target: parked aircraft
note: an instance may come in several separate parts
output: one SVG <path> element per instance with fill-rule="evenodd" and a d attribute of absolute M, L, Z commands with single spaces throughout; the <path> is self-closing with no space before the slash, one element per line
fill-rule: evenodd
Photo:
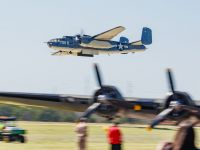
<path fill-rule="evenodd" d="M 148 45 L 152 43 L 152 30 L 146 27 L 143 28 L 141 40 L 129 43 L 129 42 L 128 38 L 124 37 L 120 37 L 120 41 L 112 41 L 111 39 L 126 29 L 122 26 L 118 26 L 118 27 L 112 29 L 96 35 L 94 36 L 80 34 L 73 36 L 64 36 L 60 38 L 53 39 L 47 42 L 47 45 L 51 48 L 57 51 L 52 54 L 53 55 L 71 55 L 78 56 L 93 57 L 94 55 L 105 54 L 126 54 L 130 52 L 132 53 L 145 51 L 144 50 L 146 49 L 145 45 Z"/>
<path fill-rule="evenodd" d="M 198 107 L 188 94 L 185 92 L 181 92 L 175 91 L 174 84 L 172 77 L 172 74 L 170 70 L 167 71 L 171 93 L 162 101 L 157 99 L 139 98 L 124 98 L 116 87 L 103 84 L 99 69 L 97 65 L 94 66 L 99 87 L 100 88 L 95 91 L 93 96 L 64 95 L 60 94 L 44 94 L 28 93 L 6 92 L 0 92 L 0 103 L 8 104 L 21 105 L 26 105 L 40 107 L 48 107 L 66 110 L 70 110 L 74 111 L 83 112 L 82 117 L 89 117 L 94 113 L 109 119 L 113 119 L 117 117 L 124 117 L 133 118 L 146 119 L 150 120 L 154 118 L 158 114 L 159 114 L 153 121 L 150 127 L 153 127 L 162 121 L 166 119 L 180 121 L 186 117 L 187 112 L 183 111 L 177 111 L 174 106 L 181 105 L 185 105 L 189 106 Z"/>

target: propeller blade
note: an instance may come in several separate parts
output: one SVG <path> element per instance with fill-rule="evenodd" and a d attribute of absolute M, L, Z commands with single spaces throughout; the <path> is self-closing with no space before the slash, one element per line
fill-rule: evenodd
<path fill-rule="evenodd" d="M 85 30 L 81 29 L 80 34 L 81 37 L 84 36 L 84 31 Z"/>
<path fill-rule="evenodd" d="M 156 116 L 156 117 L 152 122 L 149 127 L 149 128 L 153 128 L 161 122 L 165 120 L 170 113 L 175 109 L 173 108 L 169 108 L 167 109 L 166 109 Z"/>
<path fill-rule="evenodd" d="M 167 69 L 167 71 L 169 83 L 170 88 L 174 95 L 175 92 L 174 83 L 174 81 L 172 75 L 172 73 L 170 69 Z"/>
<path fill-rule="evenodd" d="M 98 67 L 97 63 L 96 65 L 95 63 L 95 70 L 98 82 L 99 86 L 102 87 L 102 82 L 100 74 Z"/>
<path fill-rule="evenodd" d="M 87 118 L 98 109 L 101 104 L 102 103 L 93 103 L 92 105 L 88 107 L 86 111 L 85 111 L 81 117 L 82 118 Z"/>

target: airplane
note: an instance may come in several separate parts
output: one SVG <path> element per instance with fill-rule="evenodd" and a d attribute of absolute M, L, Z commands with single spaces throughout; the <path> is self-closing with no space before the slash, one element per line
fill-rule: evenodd
<path fill-rule="evenodd" d="M 54 55 L 60 56 L 69 55 L 78 56 L 89 57 L 93 57 L 94 55 L 105 54 L 127 54 L 131 52 L 131 53 L 140 52 L 144 51 L 146 49 L 145 45 L 150 45 L 152 42 L 152 32 L 150 28 L 144 27 L 142 31 L 142 35 L 141 40 L 129 43 L 129 39 L 125 37 L 120 37 L 119 41 L 112 41 L 111 39 L 118 35 L 120 33 L 125 30 L 125 28 L 121 26 L 119 26 L 94 36 L 86 35 L 82 33 L 74 36 L 64 36 L 60 38 L 53 39 L 47 42 L 48 47 L 53 49 L 57 51 L 51 54 Z"/>
<path fill-rule="evenodd" d="M 187 117 L 188 112 L 183 110 L 179 111 L 175 110 L 175 106 L 182 105 L 194 107 L 199 108 L 191 98 L 188 93 L 184 92 L 180 92 L 175 90 L 174 83 L 172 76 L 171 70 L 169 68 L 167 71 L 168 78 L 171 91 L 170 92 L 165 99 L 161 100 L 162 99 L 138 98 L 127 98 L 122 96 L 118 89 L 114 86 L 107 85 L 103 84 L 99 68 L 95 63 L 94 68 L 99 87 L 94 93 L 93 96 L 80 96 L 76 95 L 54 94 L 46 94 L 30 93 L 8 92 L 0 92 L 0 103 L 7 104 L 16 105 L 20 105 L 29 106 L 53 108 L 65 110 L 69 110 L 78 112 L 82 112 L 81 117 L 89 118 L 93 113 L 106 118 L 110 120 L 120 117 L 134 118 L 143 119 L 151 121 L 149 128 L 153 128 L 161 122 L 165 120 L 181 121 Z"/>

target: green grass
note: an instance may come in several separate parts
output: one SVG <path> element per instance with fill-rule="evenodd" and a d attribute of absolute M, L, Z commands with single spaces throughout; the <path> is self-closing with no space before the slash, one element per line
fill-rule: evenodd
<path fill-rule="evenodd" d="M 28 141 L 26 144 L 14 143 L 8 143 L 0 142 L 0 149 L 3 150 L 61 150 L 76 150 L 76 135 L 74 132 L 74 128 L 75 124 L 65 123 L 49 123 L 27 122 L 18 122 L 19 126 L 24 128 L 28 130 L 27 137 Z M 166 141 L 172 140 L 176 129 L 175 127 L 166 126 L 162 128 L 171 129 L 173 130 L 153 130 L 149 133 L 143 126 L 135 125 L 122 125 L 121 130 L 122 128 L 123 138 L 124 139 L 123 148 L 125 150 L 155 150 L 157 144 L 161 141 Z M 108 127 L 110 124 L 89 124 L 89 133 L 88 146 L 88 150 L 106 150 L 110 147 L 107 143 L 106 134 L 103 128 Z M 200 133 L 200 129 L 197 129 L 199 133 Z"/>

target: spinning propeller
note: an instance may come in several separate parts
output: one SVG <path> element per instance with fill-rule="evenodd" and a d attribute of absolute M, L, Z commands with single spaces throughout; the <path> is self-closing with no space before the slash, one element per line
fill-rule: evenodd
<path fill-rule="evenodd" d="M 172 116 L 173 117 L 179 116 L 182 115 L 183 111 L 182 113 L 181 111 L 176 109 L 178 105 L 179 106 L 184 104 L 185 105 L 189 105 L 189 103 L 190 99 L 186 99 L 188 98 L 183 94 L 187 94 L 186 93 L 182 94 L 179 93 L 179 95 L 180 95 L 184 96 L 182 98 L 184 99 L 180 99 L 180 97 L 178 95 L 178 92 L 175 91 L 175 86 L 173 77 L 172 72 L 170 69 L 167 69 L 167 75 L 169 87 L 171 92 L 172 92 L 171 98 L 170 102 L 169 100 L 167 105 L 166 103 L 165 109 L 155 117 L 155 118 L 151 123 L 149 127 L 149 129 L 153 128 L 154 127 L 160 123 L 161 122 Z"/>
<path fill-rule="evenodd" d="M 99 69 L 98 70 L 98 65 L 96 63 L 94 66 L 96 74 L 97 79 L 98 81 L 99 87 L 103 88 L 102 87 L 102 81 Z"/>
<path fill-rule="evenodd" d="M 83 36 L 84 36 L 84 31 L 85 30 L 81 29 L 80 33 L 76 35 L 75 36 L 80 44 L 81 44 Z"/>
<path fill-rule="evenodd" d="M 132 105 L 125 101 L 119 91 L 113 86 L 107 86 L 103 84 L 100 71 L 97 64 L 96 65 L 95 63 L 94 68 L 96 74 L 96 78 L 99 88 L 94 94 L 93 99 L 93 104 L 87 108 L 87 110 L 83 113 L 82 117 L 86 117 L 85 118 L 89 117 L 92 113 L 98 110 L 98 112 L 102 113 L 108 117 L 109 119 L 111 116 L 111 119 L 118 110 L 118 108 L 130 108 Z"/>
<path fill-rule="evenodd" d="M 174 109 L 174 107 L 172 106 L 168 107 L 170 108 L 165 109 L 160 113 L 156 116 L 156 117 L 152 122 L 149 127 L 150 128 L 152 128 L 157 125 L 161 122 L 165 120 Z M 174 102 L 176 99 L 176 95 L 175 91 L 174 82 L 171 71 L 170 69 L 167 69 L 168 82 L 170 89 L 173 94 L 173 96 Z"/>
<path fill-rule="evenodd" d="M 87 118 L 100 107 L 101 103 L 97 102 L 93 103 L 91 106 L 90 105 L 84 113 L 83 113 L 82 117 Z M 98 70 L 98 66 L 96 63 L 94 66 L 95 73 L 96 71 L 96 76 L 98 83 L 98 84 L 100 88 L 99 90 L 101 90 L 103 88 L 102 83 L 102 81 L 99 69 Z M 94 99 L 96 98 L 93 98 L 93 101 L 96 101 Z"/>

